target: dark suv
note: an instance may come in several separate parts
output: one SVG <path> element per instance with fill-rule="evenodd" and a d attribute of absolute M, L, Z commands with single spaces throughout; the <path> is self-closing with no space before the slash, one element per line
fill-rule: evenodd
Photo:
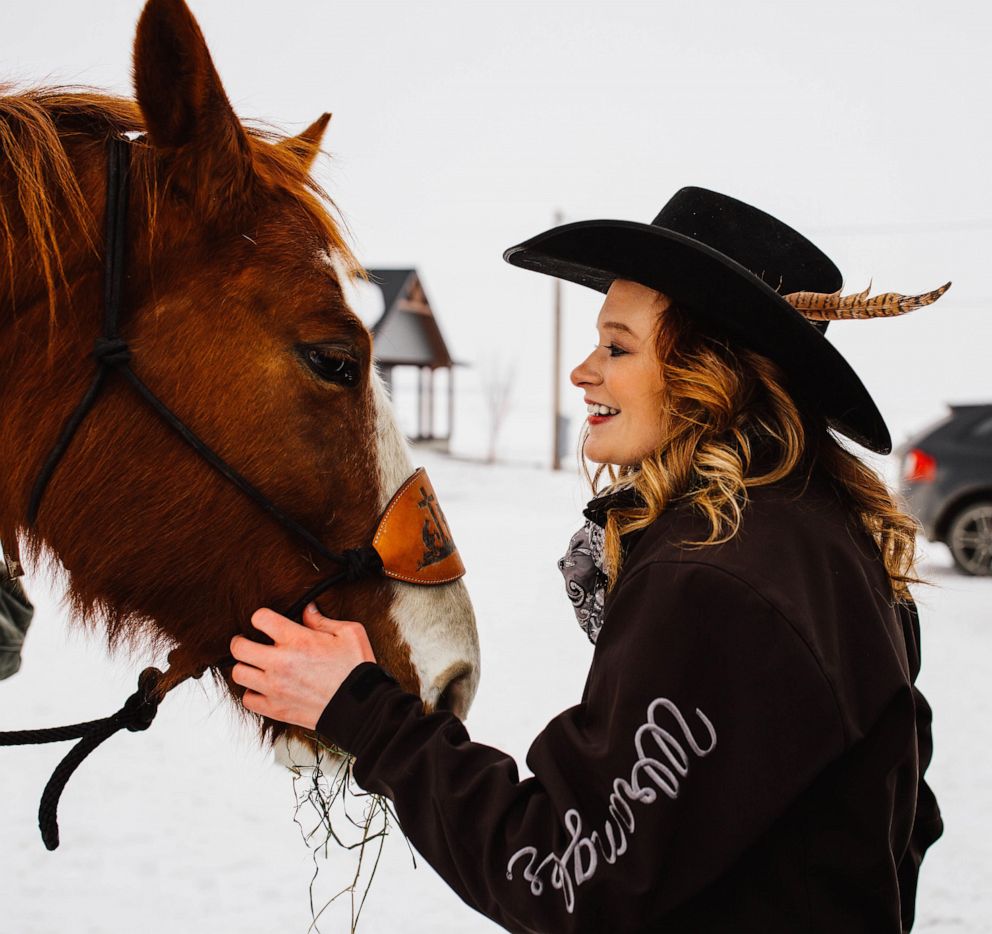
<path fill-rule="evenodd" d="M 992 403 L 987 404 L 951 405 L 947 416 L 915 436 L 898 449 L 902 465 L 902 487 L 910 511 L 919 521 L 928 540 L 944 542 L 949 547 L 955 563 L 962 571 L 974 575 L 992 575 Z"/>

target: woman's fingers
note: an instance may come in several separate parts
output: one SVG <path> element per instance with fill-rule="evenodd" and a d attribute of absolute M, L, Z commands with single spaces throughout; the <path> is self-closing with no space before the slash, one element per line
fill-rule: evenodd
<path fill-rule="evenodd" d="M 250 690 L 246 690 L 242 698 L 243 706 L 250 711 L 263 716 L 271 716 L 268 703 L 266 698 L 263 694 Z"/>
<path fill-rule="evenodd" d="M 267 635 L 273 640 L 274 645 L 261 644 L 241 635 L 233 636 L 230 645 L 231 654 L 237 661 L 266 672 L 283 656 L 276 650 L 276 646 L 282 645 L 295 652 L 309 653 L 312 648 L 307 641 L 308 633 L 313 630 L 325 633 L 333 637 L 346 636 L 354 629 L 361 629 L 360 624 L 349 621 L 334 620 L 325 616 L 311 603 L 303 613 L 303 627 L 266 608 L 258 609 L 251 618 L 252 626 Z"/>
<path fill-rule="evenodd" d="M 252 691 L 260 693 L 264 693 L 265 673 L 261 670 L 250 665 L 242 663 L 238 663 L 232 668 L 231 677 L 234 682 Z"/>
<path fill-rule="evenodd" d="M 232 671 L 232 681 L 245 688 L 241 701 L 247 710 L 268 718 L 313 729 L 328 701 L 351 671 L 363 661 L 376 662 L 366 631 L 359 622 L 327 618 L 315 607 L 309 606 L 303 614 L 303 627 L 268 609 L 257 610 L 252 617 L 252 625 L 272 639 L 274 645 L 261 645 L 241 636 L 232 638 L 231 651 L 237 662 Z"/>
<path fill-rule="evenodd" d="M 298 625 L 291 620 L 267 608 L 262 608 L 252 613 L 251 622 L 254 627 L 272 638 L 275 643 L 290 641 L 298 629 Z"/>
<path fill-rule="evenodd" d="M 271 652 L 272 647 L 258 643 L 242 635 L 235 635 L 230 642 L 230 653 L 238 662 L 243 662 L 256 668 L 262 669 L 266 668 L 266 655 Z"/>

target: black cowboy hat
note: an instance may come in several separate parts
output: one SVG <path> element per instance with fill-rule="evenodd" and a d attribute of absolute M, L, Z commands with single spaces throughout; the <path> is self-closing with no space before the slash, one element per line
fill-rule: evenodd
<path fill-rule="evenodd" d="M 605 293 L 615 279 L 631 280 L 668 295 L 705 322 L 712 331 L 773 359 L 786 372 L 793 395 L 801 396 L 823 414 L 831 428 L 882 455 L 892 451 L 889 431 L 871 396 L 847 361 L 825 337 L 826 322 L 810 322 L 782 296 L 796 292 L 834 293 L 841 288 L 842 276 L 831 260 L 811 242 L 778 219 L 732 197 L 697 187 L 684 187 L 667 202 L 651 224 L 619 220 L 588 220 L 558 226 L 507 249 L 502 257 L 511 264 L 584 285 Z"/>

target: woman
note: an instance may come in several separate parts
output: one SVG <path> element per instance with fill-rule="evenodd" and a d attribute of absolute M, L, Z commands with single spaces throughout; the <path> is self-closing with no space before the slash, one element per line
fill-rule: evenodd
<path fill-rule="evenodd" d="M 553 719 L 532 745 L 527 760 L 535 778 L 520 782 L 514 761 L 496 749 L 470 742 L 463 725 L 449 713 L 424 715 L 420 700 L 404 692 L 377 666 L 361 625 L 327 619 L 311 606 L 301 628 L 265 609 L 251 621 L 276 641 L 270 648 L 237 636 L 231 643 L 246 708 L 310 728 L 356 756 L 352 773 L 364 788 L 390 796 L 407 836 L 467 903 L 512 931 L 800 932 L 900 932 L 912 927 L 919 861 L 943 828 L 935 800 L 922 778 L 931 754 L 929 707 L 913 685 L 919 669 L 919 627 L 910 595 L 915 530 L 875 474 L 839 444 L 828 427 L 882 453 L 891 447 L 885 423 L 855 373 L 797 307 L 821 316 L 901 313 L 939 295 L 838 302 L 840 273 L 814 245 L 774 218 L 725 195 L 691 187 L 676 193 L 652 224 L 593 220 L 555 228 L 506 251 L 507 261 L 607 292 L 598 320 L 599 344 L 571 375 L 591 411 L 583 453 L 610 476 L 562 564 L 580 623 L 597 646 L 581 702 Z"/>

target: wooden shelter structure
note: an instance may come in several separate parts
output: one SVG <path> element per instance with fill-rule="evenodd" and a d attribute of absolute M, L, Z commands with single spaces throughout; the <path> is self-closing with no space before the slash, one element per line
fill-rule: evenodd
<path fill-rule="evenodd" d="M 383 297 L 383 313 L 371 327 L 373 338 L 373 356 L 388 386 L 392 390 L 394 368 L 407 366 L 419 369 L 417 392 L 417 434 L 410 440 L 437 443 L 446 447 L 450 441 L 454 419 L 454 361 L 445 342 L 416 269 L 412 268 L 371 268 L 366 270 L 372 283 L 381 289 Z M 435 376 L 438 370 L 447 370 L 447 423 L 443 434 L 437 433 L 435 423 Z"/>

